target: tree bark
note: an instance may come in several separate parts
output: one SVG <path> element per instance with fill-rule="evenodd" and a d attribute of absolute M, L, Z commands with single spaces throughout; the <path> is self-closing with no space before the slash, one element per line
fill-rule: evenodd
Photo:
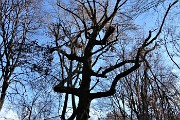
<path fill-rule="evenodd" d="M 89 97 L 89 94 L 86 94 L 85 91 L 82 95 L 82 96 L 79 97 L 79 101 L 78 106 L 77 115 L 76 119 L 79 120 L 89 120 L 87 119 L 91 117 L 89 115 L 90 109 L 90 105 L 91 101 Z"/>
<path fill-rule="evenodd" d="M 92 73 L 88 71 L 92 71 L 92 52 L 94 45 L 90 40 L 87 46 L 86 46 L 83 64 L 82 77 L 82 81 L 80 87 L 79 101 L 77 110 L 77 114 L 76 119 L 79 120 L 89 120 L 87 119 L 91 116 L 89 116 L 90 106 L 91 101 L 90 94 L 90 86 Z"/>
<path fill-rule="evenodd" d="M 8 83 L 6 79 L 5 80 L 3 83 L 1 94 L 0 99 L 0 112 L 3 106 L 6 94 L 6 91 L 8 87 Z M 8 77 L 8 79 L 9 79 L 9 78 Z"/>
<path fill-rule="evenodd" d="M 2 108 L 4 103 L 4 99 L 0 99 L 0 112 Z"/>

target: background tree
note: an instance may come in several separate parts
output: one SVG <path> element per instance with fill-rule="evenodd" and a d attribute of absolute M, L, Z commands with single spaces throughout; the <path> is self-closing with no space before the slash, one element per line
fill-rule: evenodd
<path fill-rule="evenodd" d="M 168 24 L 171 23 L 177 23 L 175 22 L 179 21 L 179 17 L 177 17 L 179 14 L 179 9 L 177 6 L 175 10 L 174 8 L 172 12 L 171 10 L 171 15 L 168 17 L 167 22 L 163 31 L 163 35 L 160 40 L 161 44 L 164 45 L 165 49 L 165 51 L 167 54 L 167 55 L 173 63 L 175 65 L 174 69 L 176 69 L 178 71 L 177 69 L 180 69 L 180 66 L 178 60 L 179 62 L 179 55 L 180 57 L 179 50 L 179 45 L 180 47 L 179 39 L 180 35 L 179 37 L 179 25 L 175 24 Z"/>
<path fill-rule="evenodd" d="M 18 67 L 21 63 L 20 59 L 23 58 L 22 52 L 24 47 L 24 45 L 28 39 L 30 34 L 29 33 L 35 30 L 39 25 L 39 23 L 35 17 L 35 12 L 34 10 L 36 9 L 35 4 L 37 4 L 31 1 L 21 0 L 22 1 L 16 0 L 4 0 L 0 2 L 0 37 L 0 66 L 0 84 L 1 88 L 0 105 L 0 109 L 2 108 L 5 98 L 7 94 L 7 90 L 10 85 L 13 85 L 14 82 L 21 82 L 19 81 L 12 80 L 18 75 L 14 73 L 15 69 L 18 69 Z"/>
<path fill-rule="evenodd" d="M 118 90 L 116 94 L 112 97 L 110 98 L 112 102 L 113 103 L 109 106 L 116 112 L 120 112 L 123 117 L 124 115 L 124 118 L 143 120 L 145 119 L 149 120 L 154 119 L 161 119 L 176 120 L 179 113 L 178 101 L 177 100 L 180 96 L 179 91 L 177 87 L 177 76 L 170 71 L 172 70 L 168 67 L 166 68 L 167 65 L 161 64 L 164 63 L 162 56 L 158 51 L 154 51 L 146 57 L 150 60 L 149 61 L 149 62 L 142 65 L 140 69 L 139 69 L 135 72 L 122 79 L 118 85 Z"/>
<path fill-rule="evenodd" d="M 60 104 L 61 95 L 55 95 L 52 87 L 54 84 L 54 80 L 52 78 L 47 76 L 53 76 L 52 73 L 54 74 L 57 72 L 54 68 L 53 72 L 50 68 L 56 66 L 53 62 L 53 55 L 49 49 L 49 45 L 40 39 L 44 37 L 43 28 L 46 23 L 42 23 L 46 20 L 43 15 L 40 14 L 40 8 L 42 13 L 43 9 L 41 5 L 43 5 L 43 0 L 35 1 L 26 1 L 12 0 L 8 1 L 6 0 L 1 2 L 1 38 L 0 36 L 1 48 L 0 56 L 1 66 L 0 76 L 1 82 L 0 81 L 1 89 L 1 106 L 6 101 L 5 109 L 13 109 L 14 113 L 16 110 L 20 119 L 49 119 L 58 116 L 61 103 Z M 57 109 L 53 109 L 55 105 Z"/>

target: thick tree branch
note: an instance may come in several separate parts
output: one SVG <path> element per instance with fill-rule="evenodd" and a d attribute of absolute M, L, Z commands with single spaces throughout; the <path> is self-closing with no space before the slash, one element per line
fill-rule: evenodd
<path fill-rule="evenodd" d="M 115 94 L 116 93 L 116 89 L 111 89 L 109 90 L 105 92 L 104 92 L 90 93 L 90 99 L 93 99 L 98 98 L 111 96 Z"/>
<path fill-rule="evenodd" d="M 115 27 L 111 26 L 110 25 L 106 32 L 103 39 L 99 41 L 96 41 L 96 45 L 106 45 L 108 41 L 108 39 L 110 36 L 110 34 L 111 36 L 113 32 L 114 34 Z"/>
<path fill-rule="evenodd" d="M 124 65 L 128 63 L 134 63 L 137 61 L 133 60 L 126 60 L 124 61 L 119 63 L 113 66 L 111 66 L 103 71 L 101 74 L 95 73 L 97 72 L 91 71 L 91 73 L 92 75 L 98 77 L 107 78 L 106 74 Z"/>
<path fill-rule="evenodd" d="M 140 64 L 138 63 L 134 63 L 136 64 L 127 70 L 117 75 L 113 81 L 112 86 L 111 84 L 111 88 L 115 88 L 116 85 L 120 78 L 122 78 L 128 75 L 139 68 L 140 66 Z"/>
<path fill-rule="evenodd" d="M 62 50 L 57 51 L 64 55 L 70 60 L 76 60 L 80 62 L 83 62 L 83 57 L 78 57 L 77 55 L 73 54 L 68 54 L 64 51 Z"/>
<path fill-rule="evenodd" d="M 136 64 L 127 70 L 119 74 L 115 77 L 111 86 L 110 90 L 109 90 L 105 92 L 90 93 L 91 100 L 92 99 L 98 98 L 111 96 L 115 94 L 116 92 L 115 86 L 116 86 L 120 78 L 122 78 L 126 76 L 134 71 L 140 67 L 140 64 L 138 63 Z"/>
<path fill-rule="evenodd" d="M 54 87 L 54 91 L 60 93 L 65 93 L 74 95 L 79 96 L 80 90 L 76 88 L 66 87 L 60 85 L 57 85 Z"/>
<path fill-rule="evenodd" d="M 104 75 L 114 70 L 115 69 L 116 69 L 126 64 L 127 63 L 135 63 L 135 60 L 126 60 L 124 61 L 119 63 L 113 66 L 111 66 L 103 71 L 102 74 L 103 75 Z"/>
<path fill-rule="evenodd" d="M 91 71 L 92 76 L 100 77 L 103 78 L 107 78 L 107 76 L 102 74 L 99 74 L 93 71 Z"/>

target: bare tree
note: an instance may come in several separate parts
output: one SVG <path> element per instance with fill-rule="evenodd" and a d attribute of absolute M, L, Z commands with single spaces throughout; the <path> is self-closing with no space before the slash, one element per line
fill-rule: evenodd
<path fill-rule="evenodd" d="M 175 68 L 180 69 L 180 66 L 178 61 L 179 61 L 180 52 L 179 49 L 180 45 L 179 40 L 180 36 L 179 35 L 179 26 L 175 24 L 169 25 L 167 22 L 166 27 L 163 31 L 163 37 L 162 37 L 160 42 L 164 45 L 166 51 L 165 51 L 170 59 L 173 63 L 175 66 Z M 173 20 L 168 20 L 168 22 L 171 22 L 176 23 L 176 20 L 173 19 L 175 19 L 174 16 L 177 16 L 178 13 L 174 12 L 177 13 L 173 16 L 170 17 L 172 17 L 171 19 Z"/>
<path fill-rule="evenodd" d="M 180 97 L 179 91 L 176 85 L 177 81 L 177 76 L 175 75 L 171 72 L 171 68 L 167 65 L 161 64 L 165 61 L 162 60 L 162 56 L 159 54 L 157 50 L 147 56 L 148 62 L 146 62 L 142 65 L 140 69 L 129 75 L 123 79 L 121 81 L 118 86 L 118 91 L 112 98 L 111 96 L 112 106 L 115 112 L 120 112 L 123 117 L 124 115 L 124 119 L 128 117 L 128 118 L 141 120 L 148 119 L 146 120 L 157 119 L 165 119 L 176 120 L 179 113 L 178 114 L 179 108 L 180 110 L 177 99 L 179 99 Z"/>
<path fill-rule="evenodd" d="M 12 103 L 15 103 L 12 105 L 19 108 L 12 109 L 15 111 L 17 110 L 18 115 L 21 120 L 35 120 L 46 119 L 50 119 L 50 118 L 58 116 L 58 109 L 56 109 L 56 107 L 58 104 L 58 100 L 57 96 L 53 96 L 52 91 L 48 91 L 47 87 L 37 89 L 29 90 L 31 92 L 26 92 L 22 97 L 18 97 L 21 98 L 16 100 L 18 101 Z M 35 84 L 34 86 L 36 86 Z"/>
<path fill-rule="evenodd" d="M 0 104 L 0 110 L 1 110 L 6 96 L 8 87 L 14 82 L 13 79 L 16 75 L 14 75 L 15 69 L 21 64 L 21 60 L 19 59 L 23 58 L 22 52 L 24 47 L 25 42 L 28 41 L 29 33 L 38 28 L 39 26 L 39 22 L 37 20 L 37 16 L 35 19 L 35 8 L 36 4 L 31 1 L 27 0 L 1 0 L 0 5 L 0 85 L 1 89 Z M 15 81 L 19 83 L 21 82 L 19 81 Z"/>
<path fill-rule="evenodd" d="M 111 96 L 116 93 L 116 86 L 120 79 L 125 77 L 135 71 L 141 66 L 149 52 L 155 49 L 156 44 L 154 43 L 157 38 L 160 34 L 167 15 L 171 8 L 177 1 L 170 4 L 163 18 L 160 26 L 156 33 L 152 37 L 152 31 L 149 31 L 149 36 L 141 41 L 143 42 L 137 43 L 133 39 L 128 47 L 129 47 L 127 56 L 123 57 L 119 55 L 114 52 L 115 48 L 119 48 L 121 46 L 121 42 L 124 40 L 127 35 L 133 35 L 128 32 L 136 31 L 136 27 L 133 26 L 132 18 L 129 14 L 132 9 L 128 11 L 129 7 L 127 6 L 131 6 L 131 2 L 127 0 L 121 1 L 120 0 L 114 1 L 91 1 L 87 0 L 87 1 L 78 0 L 76 1 L 67 1 L 65 2 L 61 1 L 57 4 L 61 10 L 60 17 L 55 23 L 50 26 L 51 33 L 55 39 L 55 46 L 50 49 L 55 52 L 59 55 L 61 68 L 63 73 L 59 84 L 54 87 L 55 92 L 70 94 L 79 98 L 77 108 L 74 103 L 73 113 L 69 118 L 70 120 L 75 118 L 79 120 L 86 120 L 90 117 L 89 112 L 90 106 L 93 99 Z M 99 91 L 95 90 L 99 83 L 105 83 L 107 82 L 111 82 L 111 85 L 103 91 Z M 118 71 L 112 79 L 110 75 L 114 73 L 112 72 L 117 69 L 122 67 L 126 69 Z M 131 45 L 135 42 L 137 44 L 132 47 Z M 108 60 L 112 62 L 104 62 Z M 136 5 L 139 5 L 138 1 Z M 133 52 L 135 54 L 129 54 Z"/>
<path fill-rule="evenodd" d="M 53 118 L 54 119 L 58 117 L 59 115 L 59 111 L 61 104 L 61 95 L 54 94 L 52 87 L 53 86 L 55 82 L 54 78 L 58 77 L 56 73 L 55 69 L 57 65 L 53 63 L 53 55 L 49 48 L 51 47 L 48 45 L 43 45 L 39 43 L 37 42 L 39 41 L 33 41 L 29 42 L 26 42 L 23 47 L 24 51 L 23 50 L 21 54 L 25 56 L 25 57 L 20 59 L 21 63 L 20 68 L 17 72 L 23 73 L 13 78 L 14 84 L 10 87 L 9 91 L 10 91 L 7 97 L 8 101 L 11 105 L 9 105 L 13 110 L 13 111 L 18 113 L 19 118 L 23 120 L 49 119 Z M 53 71 L 50 69 L 54 67 Z M 56 74 L 56 76 L 53 75 Z"/>

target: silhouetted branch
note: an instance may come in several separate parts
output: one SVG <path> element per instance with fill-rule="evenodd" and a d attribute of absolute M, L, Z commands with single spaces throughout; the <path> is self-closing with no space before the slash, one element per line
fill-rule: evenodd
<path fill-rule="evenodd" d="M 74 95 L 79 96 L 80 91 L 78 91 L 80 90 L 76 88 L 66 87 L 60 85 L 56 85 L 54 88 L 54 91 L 60 93 L 65 93 Z"/>

